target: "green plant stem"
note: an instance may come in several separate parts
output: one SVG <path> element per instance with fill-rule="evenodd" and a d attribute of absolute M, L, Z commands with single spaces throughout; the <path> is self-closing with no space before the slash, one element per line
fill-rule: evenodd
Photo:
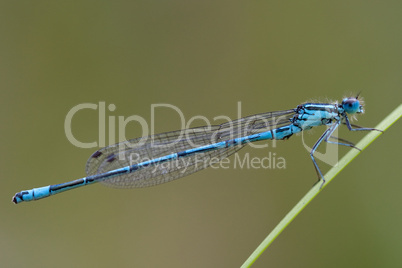
<path fill-rule="evenodd" d="M 262 253 L 279 235 L 301 211 L 317 196 L 319 192 L 329 184 L 335 176 L 349 164 L 360 152 L 359 150 L 354 150 L 352 149 L 339 161 L 337 165 L 330 169 L 325 176 L 326 182 L 320 190 L 321 183 L 317 183 L 293 208 L 272 231 L 248 258 L 241 267 L 250 267 Z M 402 104 L 398 107 L 380 123 L 375 128 L 384 131 L 390 127 L 394 123 L 402 116 Z M 364 137 L 356 146 L 362 150 L 363 150 L 377 138 L 383 132 L 376 131 L 372 131 Z"/>

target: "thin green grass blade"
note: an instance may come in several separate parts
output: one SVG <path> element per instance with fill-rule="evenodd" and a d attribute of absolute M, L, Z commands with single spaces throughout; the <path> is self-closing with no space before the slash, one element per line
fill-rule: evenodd
<path fill-rule="evenodd" d="M 250 267 L 265 250 L 303 209 L 316 197 L 321 190 L 320 187 L 322 183 L 317 183 L 296 205 L 281 221 L 248 258 L 241 267 Z M 338 163 L 338 164 L 329 170 L 325 176 L 326 182 L 322 189 L 326 187 L 338 173 L 346 167 L 361 151 L 355 150 L 350 150 Z M 380 123 L 374 128 L 384 131 L 397 121 L 402 115 L 402 104 L 398 107 Z M 362 150 L 362 151 L 378 137 L 383 133 L 376 131 L 371 131 L 355 146 Z"/>

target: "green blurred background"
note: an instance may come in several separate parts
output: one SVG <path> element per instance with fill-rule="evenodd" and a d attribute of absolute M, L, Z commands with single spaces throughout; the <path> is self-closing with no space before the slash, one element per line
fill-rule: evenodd
<path fill-rule="evenodd" d="M 0 230 L 0 267 L 238 267 L 315 182 L 316 176 L 310 159 L 299 136 L 278 144 L 274 152 L 286 159 L 287 169 L 208 169 L 177 181 L 146 189 L 120 190 L 95 185 L 31 203 L 12 205 L 11 198 L 16 191 L 83 178 L 86 159 L 98 148 L 84 149 L 75 147 L 67 140 L 64 130 L 64 119 L 69 110 L 77 104 L 106 102 L 118 108 L 106 116 L 140 115 L 149 121 L 151 104 L 166 103 L 179 107 L 187 118 L 200 114 L 210 119 L 218 115 L 237 116 L 237 102 L 241 101 L 244 115 L 292 108 L 305 101 L 339 100 L 350 93 L 361 91 L 366 103 L 366 114 L 359 117 L 359 125 L 374 126 L 401 103 L 402 65 L 402 1 L 200 1 L 16 1 L 1 1 L 0 6 L 1 145 Z M 292 223 L 257 261 L 255 267 L 402 267 L 402 239 L 401 122 L 398 122 L 351 163 Z M 98 117 L 96 111 L 87 110 L 74 117 L 72 130 L 77 139 L 85 142 L 96 141 L 98 137 Z M 157 114 L 157 132 L 175 130 L 180 127 L 176 112 L 165 111 Z M 239 153 L 262 158 L 268 154 L 266 150 L 247 148 Z M 365 135 L 341 129 L 341 136 L 356 142 Z M 131 124 L 125 135 L 132 138 L 141 134 L 138 125 Z M 324 129 L 318 129 L 306 138 L 313 143 Z M 319 163 L 324 171 L 329 166 Z M 342 155 L 348 150 L 340 148 Z"/>

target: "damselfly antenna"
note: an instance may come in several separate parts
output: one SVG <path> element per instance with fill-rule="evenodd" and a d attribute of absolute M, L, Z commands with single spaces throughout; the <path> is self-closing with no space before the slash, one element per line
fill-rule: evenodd
<path fill-rule="evenodd" d="M 358 98 L 361 93 L 361 91 L 357 94 L 356 99 L 358 99 Z"/>

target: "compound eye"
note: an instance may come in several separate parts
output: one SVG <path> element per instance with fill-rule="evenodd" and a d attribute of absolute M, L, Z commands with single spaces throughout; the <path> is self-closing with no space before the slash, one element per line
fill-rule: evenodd
<path fill-rule="evenodd" d="M 359 102 L 356 98 L 347 98 L 349 99 L 344 99 L 342 102 L 342 106 L 344 109 L 346 113 L 351 114 L 358 113 L 362 110 L 360 108 L 361 106 Z"/>

